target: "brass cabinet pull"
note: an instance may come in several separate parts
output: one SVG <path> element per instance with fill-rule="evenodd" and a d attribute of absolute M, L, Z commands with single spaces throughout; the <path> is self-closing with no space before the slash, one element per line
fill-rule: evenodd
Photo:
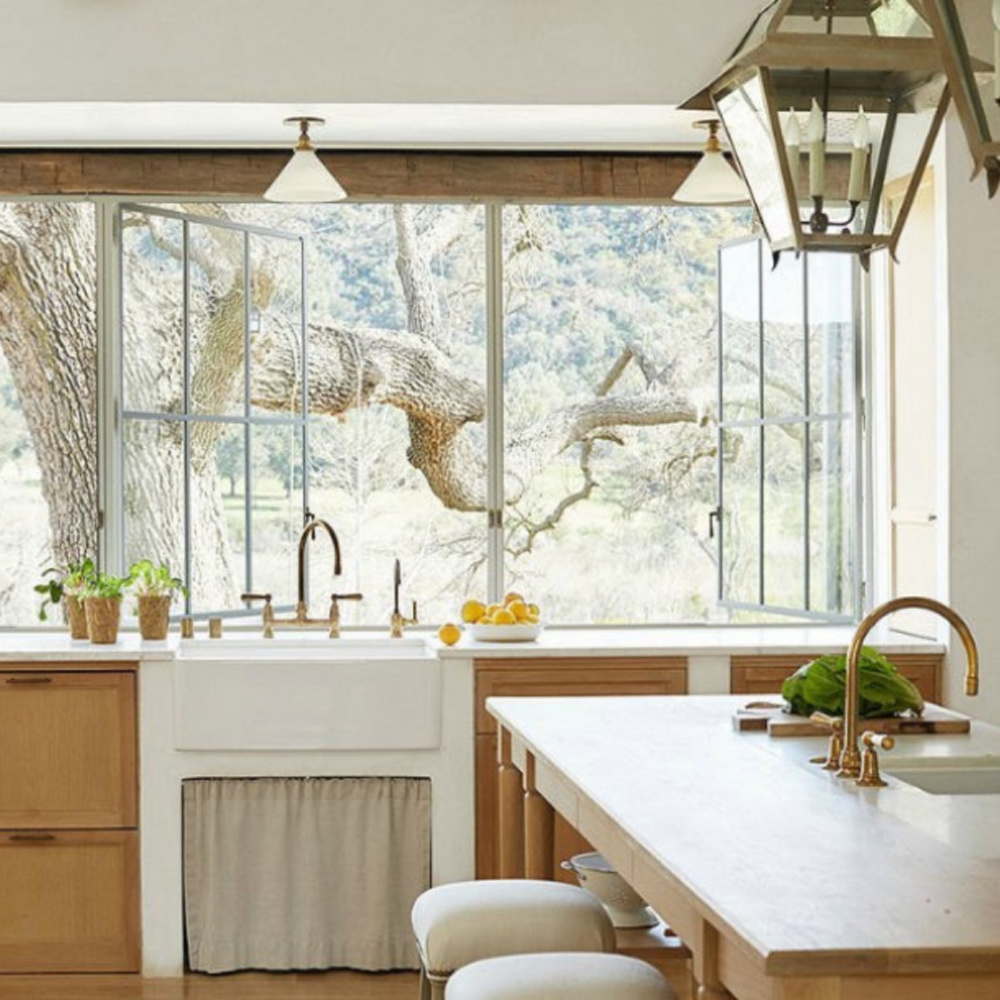
<path fill-rule="evenodd" d="M 52 841 L 56 839 L 55 835 L 51 833 L 16 833 L 9 836 L 10 842 L 43 842 Z"/>
<path fill-rule="evenodd" d="M 12 685 L 39 685 L 52 683 L 52 678 L 47 676 L 23 676 L 7 677 L 6 683 Z"/>

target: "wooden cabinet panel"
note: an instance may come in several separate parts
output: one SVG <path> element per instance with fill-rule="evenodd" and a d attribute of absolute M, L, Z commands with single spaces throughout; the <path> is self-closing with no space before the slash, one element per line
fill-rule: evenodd
<path fill-rule="evenodd" d="M 50 672 L 14 670 L 0 673 L 0 829 L 60 828 L 128 828 L 136 826 L 136 739 L 135 678 L 134 672 Z"/>
<path fill-rule="evenodd" d="M 496 723 L 486 710 L 485 700 L 493 696 L 556 696 L 638 694 L 677 695 L 687 692 L 687 658 L 664 657 L 643 659 L 596 659 L 592 658 L 531 660 L 491 660 L 476 665 L 476 732 L 481 733 L 495 733 Z"/>
<path fill-rule="evenodd" d="M 0 972 L 139 972 L 140 944 L 138 916 L 138 835 L 135 831 L 33 832 L 0 833 L 0 884 L 3 893 L 0 908 Z"/>
<path fill-rule="evenodd" d="M 731 693 L 736 694 L 759 695 L 779 693 L 784 680 L 812 658 L 809 654 L 776 656 L 734 656 L 731 660 Z M 941 674 L 943 658 L 941 654 L 915 654 L 896 654 L 890 658 L 900 672 L 917 686 L 925 700 L 936 703 L 940 703 L 941 687 Z"/>
<path fill-rule="evenodd" d="M 478 878 L 497 877 L 497 827 L 498 798 L 496 721 L 485 710 L 485 699 L 494 696 L 661 695 L 685 695 L 687 688 L 687 662 L 683 657 L 636 658 L 594 658 L 479 661 L 476 666 L 476 872 Z M 594 849 L 557 811 L 555 818 L 553 864 L 557 879 L 576 883 L 575 875 L 560 870 L 559 863 L 575 854 Z"/>

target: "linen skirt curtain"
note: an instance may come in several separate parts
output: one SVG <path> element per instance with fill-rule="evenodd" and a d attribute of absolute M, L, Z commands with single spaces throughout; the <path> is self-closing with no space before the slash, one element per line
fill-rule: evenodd
<path fill-rule="evenodd" d="M 214 974 L 242 969 L 274 970 L 348 968 L 373 971 L 419 967 L 410 924 L 410 909 L 417 896 L 430 886 L 430 780 L 414 778 L 225 778 L 185 780 L 183 789 L 185 919 L 190 969 Z"/>

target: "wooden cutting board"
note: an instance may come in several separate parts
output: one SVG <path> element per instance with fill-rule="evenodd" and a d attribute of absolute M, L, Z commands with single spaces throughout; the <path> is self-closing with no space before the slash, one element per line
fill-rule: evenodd
<path fill-rule="evenodd" d="M 734 728 L 741 732 L 768 732 L 770 736 L 778 738 L 826 735 L 830 730 L 804 716 L 785 713 L 777 702 L 749 702 L 747 707 L 737 710 L 733 717 Z M 903 735 L 938 734 L 958 734 L 970 732 L 971 721 L 969 717 L 928 702 L 922 717 L 897 717 L 860 720 L 860 730 Z"/>

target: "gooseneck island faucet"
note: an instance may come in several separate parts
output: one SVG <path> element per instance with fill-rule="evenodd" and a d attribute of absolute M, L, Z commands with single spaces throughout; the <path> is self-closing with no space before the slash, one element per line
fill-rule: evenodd
<path fill-rule="evenodd" d="M 260 600 L 264 601 L 262 618 L 264 639 L 274 639 L 274 626 L 300 627 L 319 626 L 327 627 L 330 638 L 340 638 L 340 600 L 351 600 L 360 601 L 364 596 L 360 593 L 331 593 L 329 614 L 326 619 L 314 619 L 309 617 L 306 595 L 305 570 L 305 554 L 308 541 L 315 538 L 317 530 L 322 529 L 330 538 L 334 551 L 333 576 L 338 577 L 342 572 L 341 551 L 338 538 L 332 526 L 324 519 L 313 519 L 308 522 L 301 533 L 298 541 L 297 562 L 298 581 L 296 610 L 294 618 L 282 619 L 275 618 L 272 605 L 272 595 L 268 593 L 243 593 L 240 598 L 245 602 Z"/>
<path fill-rule="evenodd" d="M 879 778 L 875 747 L 881 745 L 886 749 L 892 749 L 891 738 L 877 738 L 875 734 L 865 733 L 865 760 L 859 748 L 860 708 L 860 685 L 859 680 L 860 658 L 865 639 L 877 623 L 892 613 L 905 609 L 922 609 L 936 614 L 948 621 L 958 634 L 965 648 L 967 663 L 965 678 L 965 691 L 968 696 L 978 695 L 979 675 L 979 660 L 976 642 L 966 622 L 951 608 L 931 598 L 912 596 L 904 596 L 889 601 L 872 610 L 857 627 L 848 650 L 846 665 L 846 694 L 842 738 L 835 724 L 831 745 L 830 762 L 832 763 L 837 742 L 842 739 L 837 777 L 856 779 L 859 784 L 875 786 L 885 784 Z"/>

